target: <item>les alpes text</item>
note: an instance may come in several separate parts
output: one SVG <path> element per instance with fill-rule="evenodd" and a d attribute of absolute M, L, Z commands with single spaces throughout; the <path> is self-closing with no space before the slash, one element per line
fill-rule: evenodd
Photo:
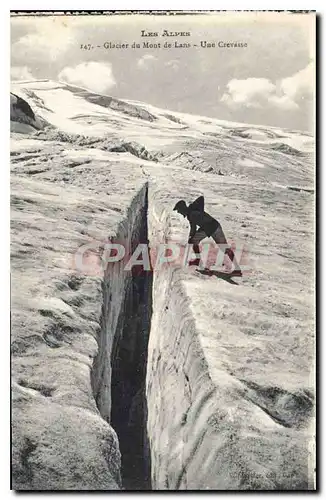
<path fill-rule="evenodd" d="M 189 32 L 177 31 L 173 31 L 163 30 L 163 33 L 162 31 L 161 36 L 189 36 L 192 34 Z M 157 32 L 153 32 L 145 30 L 141 30 L 141 36 L 144 37 L 148 36 L 149 37 L 156 37 L 161 35 Z"/>

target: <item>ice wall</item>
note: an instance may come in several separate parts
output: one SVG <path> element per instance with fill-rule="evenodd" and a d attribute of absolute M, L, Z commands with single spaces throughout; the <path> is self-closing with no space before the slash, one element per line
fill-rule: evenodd
<path fill-rule="evenodd" d="M 124 433 L 130 432 L 126 438 L 142 435 L 142 443 L 128 455 L 129 463 L 137 454 L 146 455 L 146 436 L 143 432 L 145 408 L 141 380 L 124 393 L 122 384 L 117 393 L 128 403 L 125 427 L 118 429 L 117 416 L 112 414 L 111 391 L 115 396 L 118 410 L 119 399 L 111 384 L 111 367 L 117 384 L 117 358 L 126 356 L 122 368 L 130 367 L 132 371 L 120 379 L 125 388 L 133 376 L 133 368 L 146 366 L 146 358 L 141 358 L 146 346 L 140 342 L 142 327 L 150 322 L 147 316 L 147 281 L 142 283 L 129 272 L 124 271 L 125 262 L 119 262 L 108 267 L 104 276 L 98 266 L 101 252 L 101 239 L 110 233 L 112 241 L 120 240 L 129 256 L 141 237 L 145 239 L 147 186 L 142 179 L 138 183 L 133 180 L 129 192 L 127 174 L 121 193 L 117 190 L 110 197 L 78 188 L 55 183 L 39 182 L 13 175 L 12 180 L 12 308 L 12 487 L 16 490 L 116 490 L 124 487 L 125 457 L 121 457 Z M 95 253 L 88 255 L 94 264 L 86 274 L 74 268 L 75 251 L 85 242 L 93 247 Z M 129 411 L 133 405 L 133 430 L 129 429 Z M 134 324 L 128 320 L 131 314 Z"/>
<path fill-rule="evenodd" d="M 312 472 L 309 468 L 308 443 L 308 431 L 278 420 L 261 407 L 245 385 L 225 369 L 217 369 L 212 374 L 198 327 L 199 319 L 193 315 L 190 304 L 197 299 L 186 290 L 185 282 L 190 278 L 179 267 L 167 266 L 153 275 L 153 311 L 148 354 L 147 381 L 148 427 L 152 466 L 152 488 L 160 490 L 190 490 L 194 489 L 213 490 L 249 490 L 305 489 L 312 486 Z M 164 205 L 159 205 L 157 193 L 150 191 L 149 206 L 149 223 L 151 246 L 163 241 L 171 230 L 171 221 Z M 295 409 L 284 394 L 282 405 L 291 411 Z M 300 404 L 303 408 L 307 401 L 303 398 Z M 221 323 L 216 323 L 216 330 L 222 327 Z M 219 356 L 218 350 L 213 356 L 218 360 Z M 278 396 L 275 391 L 274 398 L 276 402 Z"/>
<path fill-rule="evenodd" d="M 92 385 L 95 398 L 99 409 L 103 418 L 109 420 L 111 412 L 111 357 L 116 355 L 117 347 L 121 339 L 124 324 L 125 304 L 127 292 L 131 285 L 132 277 L 132 273 L 124 270 L 127 261 L 123 259 L 108 265 L 105 272 L 102 289 L 103 296 L 103 300 L 101 324 L 101 332 L 98 339 L 98 355 L 96 356 L 92 372 Z M 145 216 L 143 211 L 145 205 L 146 187 L 137 192 L 128 209 L 127 217 L 121 222 L 116 232 L 116 236 L 110 239 L 113 244 L 118 243 L 122 245 L 125 250 L 126 257 L 131 256 L 136 243 L 138 241 L 142 223 Z M 126 349 L 132 349 L 133 339 L 131 339 L 130 344 Z"/>

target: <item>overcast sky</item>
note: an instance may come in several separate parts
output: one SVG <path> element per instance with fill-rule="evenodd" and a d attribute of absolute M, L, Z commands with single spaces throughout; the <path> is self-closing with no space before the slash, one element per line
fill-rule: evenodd
<path fill-rule="evenodd" d="M 314 15 L 276 13 L 260 14 L 229 14 L 174 16 L 80 16 L 12 17 L 11 22 L 11 77 L 16 80 L 27 79 L 46 79 L 62 80 L 113 96 L 147 102 L 160 107 L 235 121 L 305 130 L 313 130 L 314 56 Z M 155 49 L 105 49 L 103 43 L 147 43 L 191 43 L 191 48 Z M 164 30 L 190 32 L 192 36 L 141 38 L 141 30 L 158 32 L 160 36 Z M 240 42 L 248 44 L 245 48 L 217 47 L 218 42 Z M 216 44 L 216 48 L 200 48 L 200 40 Z M 82 50 L 79 45 L 88 43 L 94 46 L 93 50 Z"/>

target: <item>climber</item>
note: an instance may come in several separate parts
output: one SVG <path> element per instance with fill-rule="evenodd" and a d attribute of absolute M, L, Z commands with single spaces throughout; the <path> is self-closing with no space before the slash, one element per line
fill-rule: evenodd
<path fill-rule="evenodd" d="M 228 244 L 220 223 L 210 215 L 204 211 L 204 197 L 200 196 L 192 203 L 187 207 L 185 201 L 181 200 L 177 202 L 173 210 L 187 218 L 190 224 L 190 230 L 188 243 L 193 245 L 193 250 L 197 258 L 189 262 L 190 265 L 199 265 L 200 261 L 200 253 L 199 244 L 205 237 L 212 237 L 218 245 L 223 245 L 224 254 L 228 256 L 234 267 L 232 274 L 243 275 L 237 262 L 233 251 Z"/>

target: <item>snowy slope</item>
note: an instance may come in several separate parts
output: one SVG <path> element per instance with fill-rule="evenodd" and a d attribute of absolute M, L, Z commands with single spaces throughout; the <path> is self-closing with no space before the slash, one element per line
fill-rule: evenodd
<path fill-rule="evenodd" d="M 98 256 L 91 257 L 85 274 L 75 267 L 76 251 L 87 242 L 97 250 L 110 235 L 126 240 L 129 246 L 139 237 L 140 223 L 135 214 L 144 208 L 144 190 L 148 184 L 148 218 L 150 247 L 171 239 L 183 245 L 187 242 L 187 223 L 171 210 L 179 198 L 189 201 L 204 193 L 207 211 L 219 219 L 228 238 L 248 247 L 247 271 L 242 279 L 223 280 L 174 265 L 153 274 L 153 311 L 149 342 L 146 389 L 153 489 L 313 489 L 314 375 L 314 284 L 313 280 L 314 138 L 301 132 L 229 122 L 159 109 L 147 104 L 102 96 L 59 82 L 35 81 L 12 84 L 12 92 L 29 103 L 41 128 L 12 129 L 12 289 L 14 402 L 14 482 L 16 489 L 114 489 L 122 486 L 119 477 L 119 452 L 115 434 L 108 422 L 110 414 L 111 353 L 118 338 L 119 320 L 131 277 L 117 264 L 110 275 L 103 273 Z M 110 441 L 110 453 L 103 448 L 103 442 Z M 39 474 L 39 463 L 46 472 Z"/>

